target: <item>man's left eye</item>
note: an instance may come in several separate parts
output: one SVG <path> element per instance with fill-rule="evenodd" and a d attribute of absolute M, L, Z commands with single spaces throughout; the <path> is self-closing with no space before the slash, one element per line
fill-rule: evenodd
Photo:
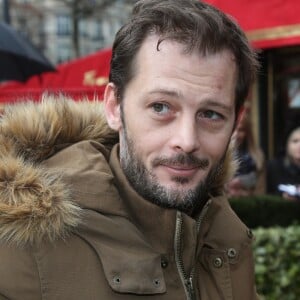
<path fill-rule="evenodd" d="M 214 120 L 222 119 L 222 115 L 216 112 L 211 110 L 206 110 L 208 111 L 204 111 L 199 114 L 200 117 L 202 117 Z"/>
<path fill-rule="evenodd" d="M 155 112 L 159 114 L 164 114 L 168 113 L 170 109 L 168 105 L 164 103 L 156 103 L 152 105 L 152 107 L 154 111 Z"/>

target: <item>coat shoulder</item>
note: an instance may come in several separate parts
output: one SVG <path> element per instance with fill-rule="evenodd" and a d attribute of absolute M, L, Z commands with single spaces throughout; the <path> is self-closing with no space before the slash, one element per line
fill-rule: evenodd
<path fill-rule="evenodd" d="M 226 197 L 219 197 L 212 200 L 212 204 L 214 213 L 213 215 L 208 217 L 207 223 L 209 223 L 210 228 L 208 234 L 210 240 L 214 241 L 216 248 L 224 248 L 224 250 L 234 247 L 235 248 L 240 248 L 246 245 L 251 246 L 253 238 L 253 235 L 251 231 L 242 221 L 232 209 L 228 200 Z"/>

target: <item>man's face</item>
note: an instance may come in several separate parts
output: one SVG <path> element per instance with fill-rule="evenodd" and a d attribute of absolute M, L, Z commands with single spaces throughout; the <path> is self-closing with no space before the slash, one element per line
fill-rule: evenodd
<path fill-rule="evenodd" d="M 158 36 L 152 35 L 145 40 L 138 54 L 135 75 L 126 88 L 121 108 L 114 97 L 113 88 L 109 87 L 105 97 L 106 109 L 110 111 L 107 115 L 109 124 L 120 132 L 120 159 L 123 170 L 129 181 L 139 194 L 160 206 L 176 208 L 189 213 L 193 211 L 202 198 L 207 196 L 207 187 L 222 166 L 222 162 L 232 133 L 235 119 L 235 105 L 234 101 L 236 78 L 236 65 L 231 54 L 227 51 L 201 57 L 197 52 L 185 53 L 181 44 L 167 40 L 163 41 L 157 51 Z"/>
<path fill-rule="evenodd" d="M 288 140 L 287 148 L 287 152 L 292 161 L 298 165 L 300 164 L 300 128 L 298 129 L 293 131 L 290 136 Z"/>

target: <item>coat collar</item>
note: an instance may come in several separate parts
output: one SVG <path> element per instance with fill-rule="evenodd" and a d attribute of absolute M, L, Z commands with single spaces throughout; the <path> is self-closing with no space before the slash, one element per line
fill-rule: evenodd
<path fill-rule="evenodd" d="M 141 197 L 131 186 L 121 168 L 118 152 L 119 152 L 119 147 L 117 144 L 112 150 L 109 162 L 116 181 L 116 185 L 122 198 L 125 203 L 126 208 L 132 220 L 135 224 L 143 233 L 146 236 L 152 241 L 152 244 L 161 244 L 156 241 L 160 241 L 172 248 L 173 238 L 173 234 L 175 227 L 176 210 L 163 208 L 150 202 Z"/>
<path fill-rule="evenodd" d="M 177 210 L 164 208 L 150 202 L 141 197 L 131 186 L 121 168 L 119 156 L 119 146 L 115 145 L 111 152 L 109 163 L 115 178 L 115 183 L 126 208 L 128 214 L 134 223 L 142 232 L 148 238 L 150 243 L 159 247 L 157 250 L 161 252 L 172 252 L 174 245 L 174 239 L 176 222 Z M 198 216 L 202 213 L 199 212 L 195 219 L 183 213 L 181 214 L 184 222 L 185 231 L 190 235 L 194 233 L 194 239 L 196 239 L 195 233 L 196 231 Z M 219 200 L 216 201 L 212 200 L 208 211 L 203 233 L 207 232 L 209 228 L 209 224 L 220 207 Z"/>

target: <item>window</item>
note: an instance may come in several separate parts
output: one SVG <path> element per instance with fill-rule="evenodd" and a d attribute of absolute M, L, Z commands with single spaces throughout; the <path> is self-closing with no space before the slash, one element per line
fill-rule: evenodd
<path fill-rule="evenodd" d="M 57 63 L 60 63 L 65 62 L 71 59 L 72 55 L 71 49 L 67 45 L 61 44 L 57 49 Z"/>
<path fill-rule="evenodd" d="M 274 96 L 273 99 L 274 109 L 273 124 L 274 128 L 273 132 L 274 136 L 275 154 L 282 153 L 285 148 L 284 142 L 285 144 L 286 133 L 292 127 L 299 122 L 300 116 L 300 47 L 287 47 L 283 48 L 272 50 L 272 61 L 274 72 L 273 76 L 274 80 L 273 87 L 273 92 Z"/>
<path fill-rule="evenodd" d="M 57 35 L 62 36 L 66 35 L 70 35 L 72 30 L 71 21 L 71 20 L 70 16 L 66 15 L 58 15 L 57 18 Z"/>
<path fill-rule="evenodd" d="M 102 25 L 102 23 L 98 21 L 96 23 L 95 21 L 93 28 L 92 39 L 96 41 L 103 41 L 104 39 Z"/>
<path fill-rule="evenodd" d="M 79 33 L 81 37 L 86 37 L 88 36 L 88 32 L 87 23 L 85 20 L 79 20 Z"/>

